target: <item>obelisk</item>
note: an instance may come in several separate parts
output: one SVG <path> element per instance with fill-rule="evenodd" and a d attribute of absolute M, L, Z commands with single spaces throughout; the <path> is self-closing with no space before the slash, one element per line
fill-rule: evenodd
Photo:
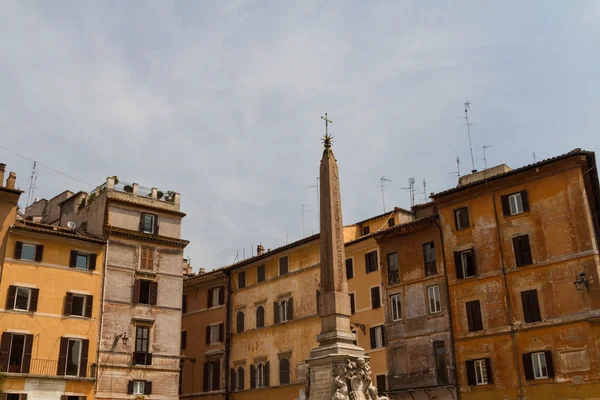
<path fill-rule="evenodd" d="M 309 400 L 331 400 L 335 387 L 333 372 L 336 365 L 343 366 L 347 359 L 355 360 L 359 357 L 365 357 L 364 349 L 354 345 L 355 335 L 350 328 L 350 301 L 345 273 L 345 254 L 339 177 L 337 162 L 331 149 L 332 138 L 327 131 L 323 141 L 325 147 L 320 165 L 320 286 L 319 315 L 321 319 L 321 332 L 317 337 L 319 346 L 311 351 L 308 361 L 310 369 L 310 393 Z M 331 122 L 325 116 L 326 124 Z"/>

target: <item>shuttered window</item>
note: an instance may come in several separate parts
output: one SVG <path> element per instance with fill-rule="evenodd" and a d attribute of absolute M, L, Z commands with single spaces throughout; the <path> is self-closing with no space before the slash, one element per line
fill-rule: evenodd
<path fill-rule="evenodd" d="M 265 314 L 264 307 L 262 306 L 258 306 L 256 309 L 256 326 L 257 328 L 261 328 L 265 326 Z"/>
<path fill-rule="evenodd" d="M 513 238 L 513 244 L 515 255 L 516 265 L 519 266 L 532 265 L 532 256 L 529 239 L 529 235 L 524 235 Z"/>
<path fill-rule="evenodd" d="M 378 266 L 377 251 L 373 251 L 365 254 L 365 259 L 366 273 L 368 273 L 373 272 L 378 270 Z"/>
<path fill-rule="evenodd" d="M 388 281 L 388 284 L 391 285 L 399 283 L 398 257 L 397 252 L 387 254 Z"/>
<path fill-rule="evenodd" d="M 154 252 L 155 252 L 153 248 L 146 247 L 142 247 L 141 250 L 141 258 L 140 269 L 149 270 L 154 270 Z"/>
<path fill-rule="evenodd" d="M 493 384 L 493 373 L 491 365 L 491 362 L 489 358 L 484 359 L 470 360 L 466 361 L 466 368 L 468 385 L 471 386 Z"/>
<path fill-rule="evenodd" d="M 477 272 L 475 260 L 475 253 L 474 249 L 464 250 L 466 251 L 455 252 L 454 256 L 456 272 L 457 279 L 461 279 L 470 277 L 475 276 Z"/>
<path fill-rule="evenodd" d="M 240 289 L 245 287 L 246 285 L 246 272 L 244 271 L 238 273 L 238 288 Z"/>
<path fill-rule="evenodd" d="M 351 258 L 345 260 L 346 266 L 346 275 L 347 279 L 352 279 L 354 276 L 353 259 Z"/>
<path fill-rule="evenodd" d="M 370 232 L 370 226 L 364 226 L 362 229 L 363 236 L 366 235 L 368 235 Z"/>
<path fill-rule="evenodd" d="M 454 210 L 455 220 L 455 225 L 457 230 L 465 229 L 469 227 L 469 223 L 468 208 L 466 207 L 461 207 L 463 208 L 456 209 Z"/>
<path fill-rule="evenodd" d="M 257 268 L 257 281 L 258 283 L 262 282 L 266 280 L 266 276 L 265 265 L 263 264 L 264 265 L 259 265 Z"/>
<path fill-rule="evenodd" d="M 437 273 L 435 248 L 434 242 L 423 243 L 423 254 L 424 264 L 425 276 L 431 276 Z"/>
<path fill-rule="evenodd" d="M 140 304 L 157 305 L 158 286 L 158 282 L 153 281 L 144 279 L 137 279 L 134 281 L 133 296 L 133 303 Z"/>
<path fill-rule="evenodd" d="M 279 260 L 279 274 L 280 276 L 284 275 L 288 273 L 288 258 L 286 255 L 285 257 L 281 257 Z"/>
<path fill-rule="evenodd" d="M 523 189 L 523 191 L 518 192 L 503 196 L 501 196 L 501 200 L 503 212 L 504 216 L 508 216 L 517 215 L 529 211 L 529 207 L 527 191 Z"/>
<path fill-rule="evenodd" d="M 290 376 L 291 372 L 290 367 L 290 361 L 286 358 L 281 358 L 279 361 L 279 384 L 281 385 L 285 385 L 290 383 Z"/>
<path fill-rule="evenodd" d="M 397 321 L 402 319 L 401 310 L 401 295 L 399 294 L 395 294 L 390 296 L 390 305 L 391 311 L 392 321 Z"/>
<path fill-rule="evenodd" d="M 369 331 L 370 331 L 370 339 L 371 349 L 380 348 L 385 346 L 384 332 L 383 327 L 382 325 L 379 326 L 371 327 Z"/>
<path fill-rule="evenodd" d="M 371 295 L 371 297 L 372 309 L 376 309 L 381 307 L 380 290 L 379 286 L 370 289 Z"/>
<path fill-rule="evenodd" d="M 530 290 L 522 292 L 521 293 L 522 304 L 523 308 L 524 320 L 528 323 L 542 321 L 541 316 L 538 299 L 537 290 Z"/>
<path fill-rule="evenodd" d="M 468 323 L 468 328 L 469 332 L 479 331 L 483 329 L 482 319 L 480 305 L 480 300 L 472 301 L 466 303 L 466 307 Z"/>
<path fill-rule="evenodd" d="M 546 351 L 527 353 L 522 355 L 525 376 L 526 380 L 547 379 L 555 377 L 554 365 L 553 364 L 552 352 L 550 350 Z"/>
<path fill-rule="evenodd" d="M 44 246 L 40 245 L 30 244 L 17 241 L 15 244 L 14 258 L 17 259 L 41 262 L 43 257 L 43 250 Z"/>
<path fill-rule="evenodd" d="M 245 316 L 243 311 L 238 311 L 236 315 L 236 331 L 238 334 L 244 332 L 245 322 Z"/>
<path fill-rule="evenodd" d="M 349 296 L 350 296 L 350 300 L 351 314 L 355 314 L 356 312 L 355 299 L 355 295 L 354 293 L 350 293 Z"/>

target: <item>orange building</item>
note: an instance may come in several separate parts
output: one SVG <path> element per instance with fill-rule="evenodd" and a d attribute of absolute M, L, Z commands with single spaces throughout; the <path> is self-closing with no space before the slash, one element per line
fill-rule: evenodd
<path fill-rule="evenodd" d="M 458 187 L 432 196 L 438 207 L 443 234 L 445 258 L 448 266 L 448 279 L 455 344 L 458 379 L 462 399 L 539 399 L 598 398 L 600 391 L 599 344 L 600 330 L 600 301 L 598 240 L 599 184 L 594 153 L 578 150 L 515 170 L 502 166 L 463 177 Z"/>

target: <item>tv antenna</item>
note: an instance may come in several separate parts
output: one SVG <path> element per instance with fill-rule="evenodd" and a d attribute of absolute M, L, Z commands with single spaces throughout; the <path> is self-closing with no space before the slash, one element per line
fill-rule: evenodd
<path fill-rule="evenodd" d="M 449 175 L 456 176 L 454 177 L 460 178 L 460 158 L 458 157 L 456 157 L 456 160 L 457 170 L 454 172 L 449 173 Z"/>
<path fill-rule="evenodd" d="M 380 186 L 381 190 L 383 207 L 384 213 L 386 212 L 385 201 L 384 195 L 384 191 L 385 183 L 387 182 L 391 182 L 391 180 L 387 179 L 384 174 L 380 179 Z"/>
<path fill-rule="evenodd" d="M 402 190 L 408 190 L 410 194 L 411 207 L 413 207 L 415 203 L 414 194 L 415 196 L 415 189 L 414 184 L 415 186 L 415 181 L 414 177 L 410 177 L 412 178 L 409 178 L 409 186 L 405 188 L 402 188 Z"/>
<path fill-rule="evenodd" d="M 470 130 L 471 123 L 469 122 L 468 115 L 468 110 L 470 106 L 471 103 L 467 100 L 464 104 L 465 108 L 465 115 L 466 123 L 468 130 L 468 136 L 469 140 L 470 152 L 472 163 L 472 173 L 476 172 L 476 170 L 474 164 L 474 158 L 473 154 L 471 137 Z"/>
<path fill-rule="evenodd" d="M 534 163 L 538 162 L 536 160 L 536 154 L 537 153 L 533 152 L 533 159 Z"/>
<path fill-rule="evenodd" d="M 486 170 L 488 169 L 487 165 L 486 150 L 489 148 L 493 147 L 493 145 L 485 145 L 482 147 L 483 151 L 483 156 L 484 166 Z"/>
<path fill-rule="evenodd" d="M 37 163 L 36 161 L 33 161 L 33 166 L 29 180 L 30 183 L 29 188 L 28 195 L 26 207 L 30 206 L 32 201 L 35 199 L 34 195 L 36 187 L 37 176 L 38 176 L 36 169 Z"/>
<path fill-rule="evenodd" d="M 427 203 L 428 198 L 427 194 L 427 190 L 426 188 L 427 186 L 426 181 L 427 180 L 423 179 L 423 187 L 424 193 L 423 191 L 424 197 L 424 203 Z"/>
<path fill-rule="evenodd" d="M 305 228 L 304 217 L 305 213 L 308 213 L 312 211 L 310 210 L 305 209 L 310 207 L 310 205 L 301 204 L 302 210 L 302 225 L 303 237 L 305 237 Z"/>
<path fill-rule="evenodd" d="M 320 223 L 320 208 L 319 189 L 319 177 L 317 177 L 316 180 L 317 180 L 317 184 L 315 185 L 310 185 L 306 187 L 309 188 L 316 188 L 317 207 L 319 208 L 317 209 L 318 215 L 318 223 Z"/>

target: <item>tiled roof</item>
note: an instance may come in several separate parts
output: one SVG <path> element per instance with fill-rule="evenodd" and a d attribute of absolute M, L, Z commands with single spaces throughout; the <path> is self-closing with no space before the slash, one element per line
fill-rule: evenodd
<path fill-rule="evenodd" d="M 391 211 L 386 212 L 369 218 L 352 224 L 348 226 L 359 225 L 360 225 L 373 220 L 378 219 L 391 214 L 395 212 L 401 212 L 409 214 L 413 214 L 411 212 L 405 209 L 398 207 L 393 207 L 395 208 Z"/>
<path fill-rule="evenodd" d="M 53 225 L 38 223 L 30 221 L 16 221 L 10 228 L 14 230 L 25 231 L 37 233 L 48 234 L 77 240 L 81 240 L 95 243 L 104 244 L 104 240 L 84 232 L 77 231 L 66 228 Z"/>
<path fill-rule="evenodd" d="M 500 174 L 487 178 L 440 192 L 431 194 L 430 197 L 433 199 L 439 198 L 449 194 L 455 193 L 484 183 L 490 181 L 496 180 L 522 172 L 568 158 L 574 156 L 581 155 L 594 157 L 594 153 L 589 151 L 585 151 L 580 148 L 577 148 L 567 153 L 531 164 Z"/>
<path fill-rule="evenodd" d="M 406 223 L 395 226 L 386 230 L 377 232 L 374 236 L 378 238 L 385 236 L 390 235 L 422 225 L 422 224 L 434 221 L 438 218 L 438 214 L 434 214 L 428 216 L 422 217 Z"/>

